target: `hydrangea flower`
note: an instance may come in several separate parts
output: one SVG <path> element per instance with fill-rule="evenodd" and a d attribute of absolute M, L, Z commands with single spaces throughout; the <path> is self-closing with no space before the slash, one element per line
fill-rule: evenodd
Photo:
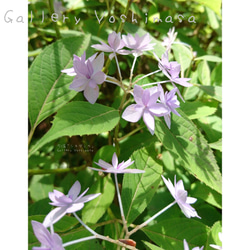
<path fill-rule="evenodd" d="M 110 53 L 109 57 L 111 61 L 115 55 L 116 54 L 114 53 L 126 55 L 124 54 L 129 54 L 132 52 L 125 50 L 123 50 L 123 48 L 125 45 L 125 44 L 121 38 L 121 33 L 116 33 L 114 30 L 108 37 L 108 44 L 105 43 L 101 41 L 100 40 L 101 44 L 97 44 L 90 46 L 98 50 L 106 52 L 111 52 L 111 55 Z"/>
<path fill-rule="evenodd" d="M 101 193 L 93 194 L 88 195 L 84 196 L 88 190 L 90 188 L 88 188 L 80 195 L 79 195 L 81 188 L 80 182 L 76 181 L 70 189 L 67 195 L 64 195 L 62 192 L 55 190 L 53 192 L 49 192 L 49 198 L 50 198 L 52 202 L 50 204 L 58 207 L 54 209 L 45 217 L 43 224 L 46 228 L 47 227 L 61 219 L 66 213 L 72 213 L 77 211 L 83 208 L 85 203 L 98 197 Z"/>
<path fill-rule="evenodd" d="M 184 238 L 183 242 L 184 246 L 184 250 L 189 250 L 189 247 L 187 242 Z M 203 250 L 204 246 L 200 247 L 202 248 L 196 247 L 195 247 L 191 250 Z"/>
<path fill-rule="evenodd" d="M 135 84 L 134 89 L 134 99 L 136 103 L 131 105 L 126 108 L 122 115 L 122 118 L 130 122 L 137 122 L 142 116 L 144 122 L 152 135 L 154 134 L 155 125 L 154 116 L 158 116 L 158 117 L 166 115 L 170 112 L 167 107 L 163 104 L 161 103 L 157 103 L 158 98 L 160 94 L 158 87 L 154 87 L 146 89 L 145 90 L 141 87 Z"/>
<path fill-rule="evenodd" d="M 166 91 L 164 95 L 164 91 L 161 85 L 159 83 L 158 87 L 160 92 L 160 100 L 170 111 L 179 116 L 181 115 L 175 109 L 180 107 L 180 103 L 177 99 L 176 93 L 177 91 L 177 87 L 174 88 L 169 92 Z M 171 114 L 169 111 L 169 114 L 164 115 L 164 119 L 169 129 L 170 129 L 171 125 Z"/>
<path fill-rule="evenodd" d="M 75 76 L 73 81 L 69 88 L 76 91 L 80 92 L 84 91 L 84 96 L 91 104 L 95 103 L 98 97 L 99 93 L 99 89 L 98 85 L 102 84 L 106 80 L 106 75 L 102 71 L 104 63 L 104 53 L 102 53 L 97 56 L 97 53 L 92 56 L 86 60 L 86 53 L 85 51 L 81 57 L 74 55 L 73 63 L 73 67 L 68 69 L 63 70 L 60 72 L 66 73 L 71 76 Z"/>
<path fill-rule="evenodd" d="M 114 153 L 112 159 L 112 165 L 100 159 L 97 164 L 95 161 L 95 165 L 96 164 L 102 168 L 104 169 L 99 169 L 91 167 L 89 167 L 90 169 L 103 172 L 110 173 L 118 174 L 127 173 L 142 173 L 146 172 L 144 170 L 134 169 L 125 169 L 134 163 L 135 162 L 130 159 L 125 162 L 123 161 L 120 163 L 118 163 L 118 158 L 116 154 L 117 153 Z"/>
<path fill-rule="evenodd" d="M 174 61 L 173 62 L 169 62 L 168 57 L 168 51 L 166 51 L 162 56 L 161 60 L 158 58 L 156 54 L 154 54 L 159 63 L 158 62 L 158 66 L 162 71 L 171 81 L 176 83 L 185 87 L 189 87 L 193 85 L 187 82 L 191 79 L 189 78 L 179 78 L 179 75 L 181 70 L 181 66 L 178 62 Z"/>
<path fill-rule="evenodd" d="M 141 37 L 136 33 L 134 37 L 132 34 L 124 35 L 122 35 L 122 39 L 126 47 L 127 47 L 133 50 L 131 51 L 135 56 L 139 56 L 141 55 L 143 51 L 147 51 L 152 50 L 155 44 L 150 43 L 152 39 L 150 38 L 149 33 L 147 33 Z"/>
<path fill-rule="evenodd" d="M 173 32 L 175 31 L 175 27 L 174 26 L 171 30 L 170 28 L 168 34 L 167 32 L 167 37 L 165 37 L 162 43 L 162 45 L 167 47 L 167 51 L 170 51 L 171 47 L 175 40 L 177 35 L 177 32 Z"/>
<path fill-rule="evenodd" d="M 183 182 L 184 181 L 180 180 L 176 183 L 176 177 L 175 175 L 174 186 L 172 183 L 169 179 L 167 181 L 166 179 L 163 175 L 162 177 L 165 184 L 169 190 L 171 194 L 181 209 L 184 214 L 187 218 L 196 217 L 201 218 L 197 213 L 195 209 L 189 204 L 191 204 L 195 203 L 197 199 L 192 197 L 187 197 L 187 192 L 184 188 Z"/>
<path fill-rule="evenodd" d="M 217 245 L 211 244 L 209 246 L 215 249 L 222 250 L 222 247 Z M 222 234 L 223 233 L 219 232 L 218 235 L 221 242 L 222 242 Z"/>
<path fill-rule="evenodd" d="M 42 245 L 41 247 L 33 247 L 32 250 L 64 250 L 64 248 L 62 245 L 62 240 L 58 234 L 54 233 L 51 234 L 43 224 L 36 221 L 31 221 L 34 233 L 36 237 Z"/>

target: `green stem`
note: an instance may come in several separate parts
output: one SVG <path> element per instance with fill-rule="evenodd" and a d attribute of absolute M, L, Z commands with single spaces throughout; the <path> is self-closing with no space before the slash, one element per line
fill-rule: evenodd
<path fill-rule="evenodd" d="M 144 127 L 146 126 L 144 125 L 142 126 L 140 126 L 127 134 L 122 137 L 118 138 L 117 139 L 118 143 L 119 142 L 134 134 L 140 130 Z"/>
<path fill-rule="evenodd" d="M 62 169 L 30 169 L 28 170 L 28 174 L 29 176 L 41 174 L 41 175 L 50 174 L 59 174 L 71 172 L 79 172 L 86 168 L 87 167 L 83 165 L 83 166 L 78 167 L 74 167 Z"/>
<path fill-rule="evenodd" d="M 58 39 L 62 38 L 61 37 L 60 31 L 58 27 L 57 22 L 53 22 L 54 27 L 56 32 L 57 38 Z M 47 0 L 49 1 L 50 14 L 51 16 L 54 12 L 55 14 L 53 0 Z"/>

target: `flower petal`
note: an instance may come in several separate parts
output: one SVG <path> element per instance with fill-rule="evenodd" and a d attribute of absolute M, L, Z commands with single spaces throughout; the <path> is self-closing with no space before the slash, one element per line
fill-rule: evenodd
<path fill-rule="evenodd" d="M 69 191 L 68 194 L 69 197 L 74 201 L 77 197 L 79 194 L 81 190 L 81 185 L 79 181 L 76 181 L 72 186 Z"/>
<path fill-rule="evenodd" d="M 145 109 L 143 115 L 143 120 L 149 130 L 152 135 L 154 134 L 155 124 L 154 118 L 152 114 L 147 110 L 149 109 Z"/>
<path fill-rule="evenodd" d="M 91 88 L 91 87 L 87 85 L 84 91 L 84 95 L 87 100 L 92 104 L 94 104 L 96 101 L 99 95 L 99 88 L 97 85 L 95 88 Z"/>
<path fill-rule="evenodd" d="M 138 104 L 133 104 L 129 106 L 124 110 L 124 111 L 122 115 L 122 118 L 127 121 L 131 122 L 135 122 L 139 121 L 142 116 L 144 108 L 145 107 Z"/>
<path fill-rule="evenodd" d="M 58 207 L 54 209 L 45 217 L 45 218 L 43 222 L 44 227 L 46 227 L 46 228 L 60 220 L 66 213 L 67 207 Z"/>

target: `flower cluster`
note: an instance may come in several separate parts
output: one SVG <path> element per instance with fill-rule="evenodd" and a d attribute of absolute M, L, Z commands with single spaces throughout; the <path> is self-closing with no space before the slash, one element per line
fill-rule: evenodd
<path fill-rule="evenodd" d="M 84 96 L 90 103 L 94 104 L 98 98 L 99 92 L 99 87 L 104 81 L 115 84 L 122 87 L 126 94 L 131 93 L 136 103 L 126 107 L 121 117 L 130 122 L 137 122 L 142 117 L 149 131 L 153 136 L 155 125 L 154 116 L 160 117 L 163 116 L 167 125 L 170 130 L 171 124 L 171 112 L 180 116 L 176 109 L 180 107 L 180 103 L 177 99 L 176 92 L 183 101 L 184 100 L 175 84 L 178 84 L 184 87 L 189 87 L 193 85 L 188 82 L 190 78 L 180 78 L 181 65 L 176 61 L 169 61 L 168 53 L 170 52 L 171 46 L 175 39 L 177 34 L 174 29 L 169 31 L 168 36 L 164 41 L 163 45 L 167 46 L 166 52 L 162 56 L 160 60 L 154 52 L 153 53 L 158 63 L 158 70 L 142 77 L 138 80 L 132 82 L 133 71 L 137 57 L 141 56 L 144 51 L 152 51 L 156 43 L 151 43 L 152 39 L 148 33 L 140 37 L 137 33 L 133 36 L 132 34 L 122 35 L 113 31 L 108 37 L 108 43 L 100 42 L 102 44 L 97 44 L 90 46 L 102 52 L 99 55 L 95 54 L 86 60 L 86 52 L 80 57 L 74 55 L 73 68 L 62 70 L 62 72 L 75 77 L 69 88 L 79 92 L 84 92 Z M 123 87 L 122 77 L 118 61 L 117 54 L 123 55 L 134 54 L 134 61 L 131 69 L 130 84 L 127 89 Z M 108 53 L 111 60 L 115 58 L 120 80 L 107 75 L 102 72 L 104 65 L 104 52 Z M 159 85 L 154 87 L 143 89 L 143 85 L 135 84 L 140 80 L 148 76 L 161 71 L 168 79 L 162 82 L 155 82 L 150 84 Z M 164 88 L 160 85 L 167 82 L 172 82 L 173 89 L 164 93 Z"/>

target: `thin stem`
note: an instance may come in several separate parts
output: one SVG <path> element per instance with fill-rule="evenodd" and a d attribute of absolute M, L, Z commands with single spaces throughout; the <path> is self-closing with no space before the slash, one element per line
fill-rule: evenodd
<path fill-rule="evenodd" d="M 137 226 L 131 231 L 126 235 L 129 236 L 131 235 L 140 229 L 144 227 L 154 219 L 164 212 L 176 203 L 176 201 L 173 202 L 161 210 L 153 216 L 143 223 Z"/>
<path fill-rule="evenodd" d="M 149 86 L 157 84 L 168 83 L 166 82 L 171 82 L 171 80 L 166 80 L 158 82 L 148 83 L 140 86 L 142 87 Z"/>
<path fill-rule="evenodd" d="M 119 142 L 123 140 L 137 132 L 142 129 L 145 125 L 141 126 L 140 126 L 129 133 L 122 137 L 118 138 L 117 139 L 118 143 Z"/>
<path fill-rule="evenodd" d="M 78 172 L 83 170 L 86 166 L 84 164 L 83 166 L 77 167 L 73 167 L 62 169 L 30 169 L 28 170 L 28 174 L 29 176 L 41 174 L 43 175 L 44 174 L 50 174 L 52 173 L 59 174 L 71 172 Z"/>
<path fill-rule="evenodd" d="M 132 82 L 133 73 L 135 65 L 137 59 L 137 55 L 134 55 L 134 58 L 132 66 L 130 73 L 130 79 L 129 77 L 130 81 L 129 80 L 130 83 L 129 85 L 131 88 Z"/>
<path fill-rule="evenodd" d="M 82 225 L 91 233 L 96 236 L 100 234 L 97 233 L 86 225 L 77 215 L 74 211 L 73 214 L 76 218 L 81 224 Z"/>
<path fill-rule="evenodd" d="M 122 82 L 122 77 L 119 64 L 118 59 L 116 53 L 115 54 L 115 58 L 117 66 L 119 76 L 121 84 L 123 85 Z"/>
<path fill-rule="evenodd" d="M 62 38 L 61 37 L 60 31 L 58 27 L 57 22 L 53 22 L 54 27 L 56 32 L 57 38 L 58 39 Z M 53 0 L 49 0 L 49 4 L 50 10 L 51 14 L 50 12 L 51 16 L 55 11 L 54 10 L 54 5 Z"/>
<path fill-rule="evenodd" d="M 157 70 L 148 74 L 145 75 L 141 77 L 134 82 L 133 81 L 133 85 L 140 81 L 141 80 L 149 76 L 157 73 L 161 71 L 161 69 Z"/>
<path fill-rule="evenodd" d="M 71 241 L 63 244 L 63 247 L 69 246 L 77 243 L 90 240 L 98 238 L 95 236 L 90 236 L 88 237 L 87 237 Z"/>
<path fill-rule="evenodd" d="M 122 204 L 121 197 L 118 184 L 117 175 L 118 174 L 114 173 L 115 181 L 116 188 L 118 199 L 120 209 L 122 221 L 123 221 L 123 226 L 127 235 L 128 232 L 127 223 L 125 219 L 123 208 Z"/>

